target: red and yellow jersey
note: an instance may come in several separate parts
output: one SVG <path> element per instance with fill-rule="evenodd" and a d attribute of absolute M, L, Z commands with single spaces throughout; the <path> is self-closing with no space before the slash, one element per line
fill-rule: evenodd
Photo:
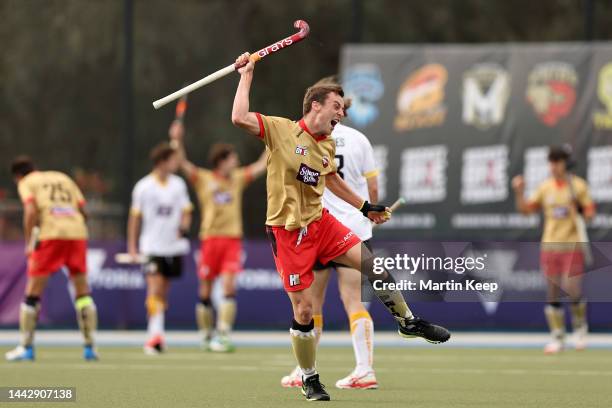
<path fill-rule="evenodd" d="M 35 171 L 22 178 L 18 185 L 19 196 L 24 204 L 32 202 L 37 207 L 38 224 L 40 228 L 39 240 L 58 239 L 87 239 L 87 229 L 83 215 L 79 209 L 86 203 L 79 188 L 71 178 L 61 172 L 53 171 Z"/>
<path fill-rule="evenodd" d="M 541 184 L 528 200 L 528 205 L 533 209 L 542 209 L 544 220 L 544 229 L 542 237 L 542 243 L 573 243 L 580 242 L 576 221 L 577 211 L 574 204 L 573 196 L 567 181 L 549 178 Z M 571 180 L 575 198 L 583 208 L 586 214 L 592 214 L 594 211 L 594 204 L 590 196 L 587 182 L 583 179 L 574 175 Z"/>
<path fill-rule="evenodd" d="M 243 167 L 233 171 L 228 178 L 222 176 L 213 171 L 199 168 L 190 177 L 200 203 L 201 213 L 200 239 L 211 237 L 242 237 L 243 233 L 242 220 L 242 197 L 244 189 L 252 179 L 248 168 Z"/>
<path fill-rule="evenodd" d="M 325 187 L 325 175 L 336 173 L 335 154 L 335 143 L 329 135 L 321 136 L 313 136 L 303 120 L 295 122 L 285 118 L 265 116 L 257 113 L 260 130 L 259 136 L 264 142 L 269 150 L 267 165 L 267 216 L 266 225 L 273 226 L 282 226 L 288 230 L 293 230 L 303 227 L 320 218 L 322 214 L 322 198 Z"/>

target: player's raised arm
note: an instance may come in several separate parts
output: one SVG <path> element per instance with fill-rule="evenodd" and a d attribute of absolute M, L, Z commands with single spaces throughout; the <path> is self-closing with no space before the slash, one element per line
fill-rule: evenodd
<path fill-rule="evenodd" d="M 517 210 L 523 214 L 528 214 L 536 212 L 539 208 L 538 203 L 531 200 L 526 200 L 524 196 L 525 183 L 522 175 L 516 175 L 512 180 L 512 187 L 514 191 L 515 197 L 515 205 Z"/>
<path fill-rule="evenodd" d="M 197 167 L 187 159 L 185 146 L 184 145 L 184 124 L 178 120 L 174 120 L 169 129 L 170 145 L 176 150 L 180 165 L 181 170 L 186 177 L 190 179 L 197 173 Z"/>
<path fill-rule="evenodd" d="M 245 130 L 249 133 L 256 136 L 260 134 L 260 127 L 259 122 L 255 113 L 249 111 L 249 97 L 250 89 L 253 77 L 254 63 L 250 60 L 246 65 L 238 70 L 241 76 L 237 89 L 234 101 L 232 113 L 232 124 Z M 249 59 L 249 53 L 245 53 L 236 59 L 236 63 L 241 64 Z"/>
<path fill-rule="evenodd" d="M 390 209 L 381 205 L 371 204 L 367 201 L 362 200 L 360 196 L 355 193 L 337 173 L 326 175 L 326 187 L 338 197 L 359 210 L 368 218 L 377 224 L 385 223 L 389 219 Z"/>

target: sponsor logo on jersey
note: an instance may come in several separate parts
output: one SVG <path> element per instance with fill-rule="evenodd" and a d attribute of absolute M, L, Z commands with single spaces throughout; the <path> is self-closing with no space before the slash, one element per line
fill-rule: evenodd
<path fill-rule="evenodd" d="M 612 202 L 612 146 L 603 146 L 599 147 L 593 147 L 589 149 L 587 157 L 588 161 L 587 178 L 593 200 L 597 202 Z"/>
<path fill-rule="evenodd" d="M 308 148 L 306 146 L 298 145 L 297 145 L 295 150 L 295 154 L 305 156 L 307 156 L 308 152 Z"/>
<path fill-rule="evenodd" d="M 536 65 L 529 75 L 526 97 L 540 120 L 546 125 L 551 127 L 556 125 L 559 121 L 570 113 L 576 101 L 576 88 L 578 81 L 578 76 L 574 67 L 568 63 L 560 62 L 547 62 Z"/>
<path fill-rule="evenodd" d="M 492 146 L 469 148 L 463 152 L 462 185 L 461 194 L 461 202 L 465 204 L 474 204 L 504 201 L 508 195 L 508 179 L 507 170 L 509 161 L 508 158 L 508 148 L 505 144 Z"/>
<path fill-rule="evenodd" d="M 327 156 L 323 156 L 322 159 L 322 164 L 324 168 L 327 168 L 329 165 L 329 157 Z"/>
<path fill-rule="evenodd" d="M 464 73 L 463 82 L 463 122 L 474 126 L 480 129 L 485 130 L 502 122 L 510 93 L 510 77 L 507 71 L 497 64 L 486 63 L 476 65 L 472 68 Z"/>
<path fill-rule="evenodd" d="M 530 147 L 526 149 L 524 155 L 524 165 L 525 195 L 526 197 L 530 197 L 536 190 L 541 183 L 547 179 L 550 175 L 548 160 L 548 155 L 549 147 L 547 146 Z"/>
<path fill-rule="evenodd" d="M 596 111 L 593 115 L 593 124 L 596 129 L 612 129 L 612 61 L 601 68 L 598 77 L 597 95 L 603 105 L 605 105 L 606 111 L 602 110 Z"/>
<path fill-rule="evenodd" d="M 304 183 L 315 187 L 318 183 L 320 175 L 320 172 L 316 171 L 305 164 L 301 163 L 296 179 Z"/>
<path fill-rule="evenodd" d="M 355 234 L 351 231 L 345 235 L 342 240 L 337 242 L 337 246 L 341 246 L 345 245 Z"/>
<path fill-rule="evenodd" d="M 76 215 L 76 210 L 72 207 L 52 207 L 50 210 L 50 214 L 57 217 L 68 217 Z"/>
<path fill-rule="evenodd" d="M 427 64 L 414 72 L 407 78 L 401 86 L 397 98 L 396 106 L 398 112 L 394 122 L 394 128 L 398 131 L 407 131 L 412 129 L 433 127 L 442 125 L 445 119 L 447 110 L 445 105 L 443 104 L 445 95 L 445 87 L 448 77 L 448 72 L 441 64 Z"/>
<path fill-rule="evenodd" d="M 290 274 L 289 277 L 289 286 L 291 287 L 296 286 L 300 284 L 300 275 L 298 274 Z"/>
<path fill-rule="evenodd" d="M 160 205 L 157 207 L 156 214 L 157 216 L 166 217 L 171 215 L 172 213 L 172 206 L 166 205 Z"/>
<path fill-rule="evenodd" d="M 379 115 L 379 110 L 377 103 L 384 94 L 384 86 L 380 71 L 377 65 L 368 63 L 363 63 L 349 66 L 343 74 L 343 87 L 346 96 L 352 99 L 352 103 L 349 113 L 349 120 L 356 126 L 361 128 L 366 126 L 376 120 Z"/>
<path fill-rule="evenodd" d="M 441 145 L 406 149 L 402 153 L 401 159 L 402 163 L 400 175 L 400 195 L 405 198 L 407 202 L 416 203 L 426 203 L 443 201 L 446 197 L 446 170 L 448 163 L 447 158 L 448 150 L 447 146 Z"/>
<path fill-rule="evenodd" d="M 553 207 L 552 212 L 552 218 L 557 219 L 561 219 L 569 217 L 570 211 L 569 207 L 565 206 L 556 206 L 558 207 Z"/>
<path fill-rule="evenodd" d="M 213 195 L 214 202 L 217 204 L 227 204 L 231 202 L 232 200 L 232 196 L 230 192 L 220 190 L 214 192 Z"/>

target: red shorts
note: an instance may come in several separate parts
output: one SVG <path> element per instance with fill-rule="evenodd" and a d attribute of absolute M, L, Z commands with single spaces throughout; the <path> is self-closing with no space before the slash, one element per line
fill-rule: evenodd
<path fill-rule="evenodd" d="M 582 251 L 578 250 L 571 251 L 541 251 L 541 266 L 546 276 L 563 274 L 567 274 L 571 276 L 582 275 L 584 272 L 584 255 Z"/>
<path fill-rule="evenodd" d="M 268 226 L 267 233 L 272 246 L 276 267 L 283 281 L 285 290 L 289 292 L 302 290 L 310 287 L 314 279 L 313 268 L 317 260 L 324 265 L 346 252 L 361 241 L 352 231 L 341 223 L 324 208 L 321 219 L 308 224 L 306 233 L 298 244 L 298 240 L 300 236 L 300 230 L 287 231 L 284 227 Z"/>
<path fill-rule="evenodd" d="M 49 240 L 42 240 L 37 246 L 30 256 L 28 262 L 28 276 L 46 276 L 58 271 L 61 267 L 66 266 L 71 275 L 86 273 L 86 264 L 87 240 L 69 240 L 51 239 Z"/>
<path fill-rule="evenodd" d="M 210 237 L 202 240 L 201 244 L 200 259 L 198 270 L 199 277 L 203 280 L 213 280 L 222 273 L 239 273 L 242 269 L 241 257 L 242 255 L 242 243 L 241 238 L 217 237 Z"/>

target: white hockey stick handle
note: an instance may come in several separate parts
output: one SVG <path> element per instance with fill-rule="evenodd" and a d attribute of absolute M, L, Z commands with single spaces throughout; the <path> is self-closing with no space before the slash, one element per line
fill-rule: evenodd
<path fill-rule="evenodd" d="M 175 92 L 169 95 L 155 101 L 153 103 L 154 108 L 158 109 L 175 100 L 180 98 L 185 95 L 195 90 L 213 82 L 235 71 L 236 69 L 234 64 L 232 64 L 211 74 L 191 84 L 186 86 Z"/>
<path fill-rule="evenodd" d="M 393 211 L 400 207 L 401 205 L 405 204 L 405 199 L 402 197 L 401 197 L 397 200 L 389 207 L 391 211 Z"/>

